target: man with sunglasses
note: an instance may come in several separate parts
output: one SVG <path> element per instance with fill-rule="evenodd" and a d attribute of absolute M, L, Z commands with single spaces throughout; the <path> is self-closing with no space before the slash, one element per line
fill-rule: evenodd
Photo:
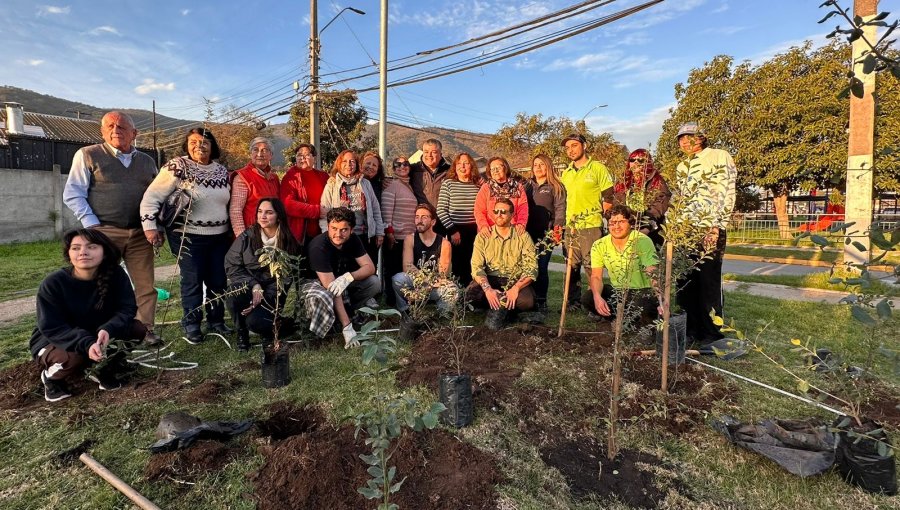
<path fill-rule="evenodd" d="M 488 237 L 476 236 L 471 263 L 473 280 L 466 289 L 467 300 L 475 306 L 488 309 L 485 324 L 490 329 L 499 329 L 505 324 L 508 311 L 527 311 L 534 307 L 535 295 L 531 285 L 536 277 L 537 269 L 535 247 L 528 233 L 519 234 L 512 225 L 512 216 L 515 211 L 512 201 L 506 198 L 499 198 L 493 208 L 494 224 Z"/>
<path fill-rule="evenodd" d="M 690 342 L 704 345 L 725 337 L 709 316 L 712 309 L 721 317 L 723 305 L 722 280 L 722 264 L 726 242 L 726 229 L 729 224 L 736 197 L 736 167 L 730 154 L 723 150 L 709 148 L 705 132 L 696 121 L 681 125 L 675 139 L 686 158 L 676 168 L 677 189 L 692 196 L 683 213 L 697 225 L 708 230 L 699 251 L 706 255 L 698 263 L 698 267 L 679 282 L 676 298 L 679 305 L 687 315 L 687 336 Z"/>
<path fill-rule="evenodd" d="M 582 264 L 589 279 L 591 271 L 590 252 L 592 244 L 601 237 L 603 224 L 602 214 L 612 206 L 613 194 L 613 181 L 609 171 L 603 164 L 589 156 L 586 150 L 586 138 L 580 134 L 574 133 L 563 139 L 562 144 L 571 163 L 562 173 L 560 179 L 566 190 L 567 199 L 566 210 L 566 238 L 565 254 L 572 248 L 572 261 L 568 303 L 570 309 L 580 308 L 581 282 L 581 270 Z"/>

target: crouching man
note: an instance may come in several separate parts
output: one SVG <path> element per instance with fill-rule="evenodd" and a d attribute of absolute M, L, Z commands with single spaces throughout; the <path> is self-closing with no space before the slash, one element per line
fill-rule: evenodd
<path fill-rule="evenodd" d="M 470 303 L 477 307 L 488 308 L 485 324 L 489 329 L 500 329 L 506 321 L 508 310 L 527 311 L 534 307 L 535 295 L 531 285 L 537 275 L 537 268 L 535 248 L 530 236 L 526 233 L 519 234 L 511 225 L 512 215 L 515 211 L 513 203 L 508 199 L 502 198 L 497 200 L 493 210 L 494 224 L 488 236 L 476 236 L 471 263 L 473 280 L 466 290 L 466 297 Z"/>
<path fill-rule="evenodd" d="M 593 243 L 590 253 L 591 259 L 590 289 L 582 295 L 581 302 L 591 318 L 598 320 L 615 318 L 618 298 L 628 289 L 627 306 L 637 306 L 644 321 L 654 320 L 659 312 L 658 286 L 654 278 L 659 259 L 652 241 L 648 236 L 634 229 L 635 215 L 629 208 L 623 205 L 616 205 L 611 209 L 608 223 L 610 233 Z M 605 286 L 603 280 L 604 267 L 608 272 L 611 286 Z"/>
<path fill-rule="evenodd" d="M 361 240 L 352 233 L 355 222 L 355 214 L 344 206 L 329 210 L 326 217 L 327 231 L 314 238 L 309 244 L 308 255 L 311 269 L 315 272 L 320 284 L 334 295 L 334 312 L 341 326 L 346 348 L 359 346 L 351 319 L 352 314 L 380 293 L 380 281 L 375 274 L 375 265 L 367 253 Z"/>
<path fill-rule="evenodd" d="M 447 238 L 434 232 L 434 227 L 437 221 L 436 209 L 431 204 L 423 203 L 417 206 L 414 218 L 416 233 L 406 237 L 403 243 L 403 267 L 405 271 L 392 276 L 392 285 L 396 295 L 396 306 L 401 313 L 405 313 L 409 307 L 407 293 L 415 287 L 412 275 L 417 269 L 431 274 L 436 268 L 440 277 L 434 281 L 427 299 L 436 303 L 439 313 L 446 315 L 450 313 L 458 297 L 458 289 L 453 283 L 445 278 L 450 268 L 452 246 Z"/>

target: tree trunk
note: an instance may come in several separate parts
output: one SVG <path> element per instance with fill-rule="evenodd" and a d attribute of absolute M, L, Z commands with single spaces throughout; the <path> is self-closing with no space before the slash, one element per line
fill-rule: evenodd
<path fill-rule="evenodd" d="M 786 204 L 787 206 L 788 191 L 786 187 L 778 190 L 775 190 L 773 199 L 779 232 L 779 237 L 782 239 L 788 239 L 792 238 Z"/>

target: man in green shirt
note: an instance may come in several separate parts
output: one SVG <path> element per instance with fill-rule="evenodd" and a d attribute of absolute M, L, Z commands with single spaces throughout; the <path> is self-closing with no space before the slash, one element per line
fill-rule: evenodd
<path fill-rule="evenodd" d="M 602 236 L 602 214 L 612 206 L 613 194 L 613 181 L 607 168 L 587 154 L 585 136 L 578 134 L 571 134 L 562 141 L 568 158 L 572 161 L 559 177 L 567 193 L 566 215 L 567 239 L 565 247 L 565 255 L 571 246 L 573 256 L 568 301 L 569 307 L 574 309 L 580 306 L 578 299 L 581 293 L 581 270 L 582 264 L 589 278 L 591 273 L 591 261 L 589 255 L 593 243 Z"/>
<path fill-rule="evenodd" d="M 530 236 L 526 233 L 519 234 L 511 225 L 512 215 L 516 209 L 510 199 L 502 198 L 495 203 L 493 213 L 496 220 L 489 236 L 476 236 L 471 263 L 473 280 L 466 289 L 466 299 L 475 306 L 488 309 L 485 325 L 492 329 L 500 329 L 506 320 L 506 312 L 512 310 L 525 311 L 534 308 L 534 292 L 531 285 L 536 277 L 537 267 L 535 248 Z"/>
<path fill-rule="evenodd" d="M 610 234 L 596 241 L 591 248 L 591 266 L 590 289 L 581 296 L 581 303 L 589 312 L 590 316 L 600 319 L 615 319 L 618 298 L 627 290 L 628 294 L 626 306 L 638 306 L 643 318 L 653 320 L 659 310 L 659 291 L 654 277 L 659 260 L 651 239 L 643 233 L 633 229 L 635 214 L 625 205 L 616 205 L 611 210 L 609 221 Z M 608 272 L 611 286 L 605 286 L 603 280 L 604 267 Z"/>

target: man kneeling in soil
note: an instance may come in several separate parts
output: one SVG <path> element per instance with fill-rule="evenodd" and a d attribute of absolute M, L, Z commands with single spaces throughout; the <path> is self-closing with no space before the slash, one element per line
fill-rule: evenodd
<path fill-rule="evenodd" d="M 415 213 L 415 225 L 416 233 L 406 237 L 403 244 L 403 267 L 406 272 L 398 273 L 392 277 L 392 285 L 396 295 L 396 306 L 401 313 L 405 313 L 409 307 L 407 294 L 415 287 L 413 275 L 419 270 L 421 278 L 430 275 L 437 276 L 426 299 L 436 302 L 438 311 L 443 315 L 449 314 L 458 297 L 458 289 L 454 283 L 446 279 L 450 267 L 452 245 L 446 237 L 436 234 L 433 229 L 437 220 L 436 210 L 431 204 L 423 203 L 417 206 Z"/>
<path fill-rule="evenodd" d="M 531 310 L 534 306 L 534 292 L 531 286 L 537 273 L 535 246 L 527 233 L 520 234 L 510 224 L 515 209 L 510 199 L 502 198 L 497 200 L 493 209 L 494 225 L 487 236 L 478 235 L 475 241 L 471 263 L 473 280 L 466 290 L 467 300 L 477 307 L 489 308 L 484 325 L 491 329 L 500 329 L 506 321 L 508 310 L 524 311 Z"/>
<path fill-rule="evenodd" d="M 590 290 L 582 295 L 581 303 L 589 312 L 590 317 L 598 320 L 615 318 L 618 299 L 627 289 L 628 295 L 626 306 L 638 306 L 643 320 L 654 320 L 659 310 L 658 289 L 654 277 L 659 260 L 651 239 L 643 233 L 632 229 L 635 218 L 634 212 L 624 205 L 616 205 L 611 209 L 608 223 L 610 233 L 593 243 L 590 254 L 591 262 Z M 603 268 L 608 270 L 611 286 L 605 286 L 603 280 Z"/>
<path fill-rule="evenodd" d="M 328 231 L 319 235 L 310 242 L 308 253 L 311 268 L 316 274 L 321 285 L 330 291 L 334 297 L 334 309 L 336 317 L 341 325 L 346 348 L 359 346 L 359 342 L 355 338 L 357 334 L 350 317 L 369 300 L 375 298 L 380 291 L 380 281 L 375 274 L 375 266 L 360 238 L 352 233 L 355 222 L 355 214 L 344 206 L 328 211 L 326 218 Z"/>

